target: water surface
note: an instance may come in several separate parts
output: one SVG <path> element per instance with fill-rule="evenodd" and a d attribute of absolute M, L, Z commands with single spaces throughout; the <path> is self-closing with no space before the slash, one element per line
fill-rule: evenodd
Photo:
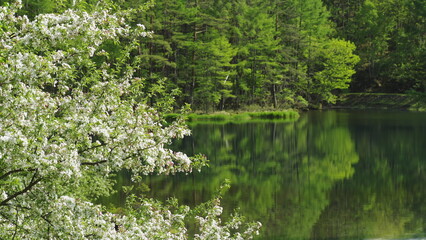
<path fill-rule="evenodd" d="M 221 203 L 225 206 L 225 216 L 236 208 L 250 219 L 263 222 L 262 239 L 426 239 L 426 114 L 405 112 L 345 111 L 305 112 L 296 122 L 263 122 L 216 124 L 197 124 L 192 126 L 193 135 L 177 143 L 173 147 L 188 154 L 204 153 L 210 160 L 210 167 L 201 172 L 188 175 L 164 176 L 150 176 L 146 178 L 146 184 L 151 190 L 146 195 L 163 200 L 173 196 L 179 199 L 181 203 L 192 206 L 210 199 L 224 179 L 230 179 L 233 185 Z M 119 176 L 118 188 L 129 183 L 127 175 Z M 115 196 L 114 204 L 120 204 L 122 193 Z"/>

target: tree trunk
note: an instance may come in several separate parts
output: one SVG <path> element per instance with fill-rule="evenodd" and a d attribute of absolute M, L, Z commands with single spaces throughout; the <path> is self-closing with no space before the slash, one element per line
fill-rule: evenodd
<path fill-rule="evenodd" d="M 277 104 L 276 91 L 276 85 L 274 84 L 272 84 L 272 91 L 273 101 L 273 105 L 275 109 L 277 108 Z"/>

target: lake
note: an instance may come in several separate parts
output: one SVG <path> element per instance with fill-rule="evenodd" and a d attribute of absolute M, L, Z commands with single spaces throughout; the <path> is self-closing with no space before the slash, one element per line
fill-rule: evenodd
<path fill-rule="evenodd" d="M 232 213 L 235 208 L 249 219 L 263 222 L 262 239 L 426 239 L 426 113 L 380 111 L 314 111 L 302 114 L 299 119 L 293 122 L 283 122 L 277 121 L 217 124 L 195 124 L 191 126 L 193 135 L 173 144 L 173 148 L 189 154 L 204 153 L 210 160 L 210 167 L 189 175 L 161 176 L 146 176 L 146 186 L 140 186 L 136 189 L 147 196 L 163 200 L 172 197 L 178 198 L 181 203 L 193 206 L 211 198 L 224 179 L 230 179 L 232 186 L 222 201 L 225 215 Z M 130 184 L 128 175 L 124 173 L 118 176 L 117 188 Z M 114 205 L 122 204 L 124 193 L 120 192 L 109 199 Z"/>

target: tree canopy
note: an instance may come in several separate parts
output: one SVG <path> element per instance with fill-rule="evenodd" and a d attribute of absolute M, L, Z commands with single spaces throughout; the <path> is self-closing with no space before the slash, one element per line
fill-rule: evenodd
<path fill-rule="evenodd" d="M 100 5 L 111 5 L 113 10 L 132 10 L 131 22 L 144 24 L 152 33 L 153 37 L 140 39 L 138 74 L 150 80 L 145 87 L 149 89 L 151 84 L 162 83 L 165 90 L 178 89 L 174 109 L 188 102 L 193 109 L 205 111 L 235 109 L 250 105 L 279 108 L 306 107 L 307 103 L 314 105 L 321 103 L 333 103 L 337 94 L 347 89 L 358 92 L 391 92 L 424 91 L 425 55 L 425 1 L 369 0 L 346 1 L 338 0 L 292 0 L 278 1 L 242 0 L 234 2 L 196 0 L 175 1 L 167 0 L 135 0 L 122 2 L 81 0 L 77 1 L 26 0 L 19 14 L 27 14 L 31 20 L 40 13 L 58 13 L 70 8 L 90 11 Z M 323 57 L 337 39 L 341 41 L 341 59 L 347 63 L 345 84 L 334 87 L 328 83 L 340 81 L 340 76 L 330 75 L 331 81 L 323 81 Z M 329 71 L 340 72 L 339 66 L 330 64 Z M 149 11 L 141 11 L 141 6 L 149 6 Z M 317 94 L 320 83 L 327 85 L 320 87 L 322 94 Z"/>

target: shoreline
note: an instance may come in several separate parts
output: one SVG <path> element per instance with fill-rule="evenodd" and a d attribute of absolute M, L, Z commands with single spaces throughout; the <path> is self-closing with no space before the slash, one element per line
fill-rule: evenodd
<path fill-rule="evenodd" d="M 306 111 L 316 110 L 373 110 L 386 110 L 409 111 L 426 112 L 426 101 L 422 100 L 422 98 L 414 95 L 408 94 L 382 93 L 349 93 L 340 95 L 336 103 L 336 104 L 325 105 L 321 108 L 311 108 Z M 273 120 L 278 121 L 294 121 L 298 119 L 300 115 L 299 113 L 307 110 L 305 109 L 285 109 L 273 110 L 269 108 L 265 108 L 258 111 L 249 111 L 239 110 L 221 111 L 209 113 L 192 112 L 185 116 L 187 124 L 196 123 L 227 123 L 232 122 L 236 123 L 258 121 L 269 121 Z M 181 114 L 177 113 L 170 113 L 165 115 L 166 122 L 170 122 L 176 119 Z"/>
<path fill-rule="evenodd" d="M 187 123 L 210 122 L 245 122 L 262 120 L 266 120 L 293 121 L 299 119 L 299 112 L 295 110 L 290 109 L 288 110 L 267 111 L 251 112 L 227 112 L 223 111 L 206 114 L 191 113 L 186 116 Z M 165 117 L 168 122 L 176 119 L 179 114 L 174 113 L 170 114 L 166 114 Z"/>
<path fill-rule="evenodd" d="M 375 110 L 373 109 L 384 110 L 394 110 L 413 111 L 426 112 L 426 103 L 421 97 L 409 94 L 380 93 L 347 93 L 340 96 L 336 104 L 331 105 L 326 107 L 328 109 L 368 109 Z"/>

